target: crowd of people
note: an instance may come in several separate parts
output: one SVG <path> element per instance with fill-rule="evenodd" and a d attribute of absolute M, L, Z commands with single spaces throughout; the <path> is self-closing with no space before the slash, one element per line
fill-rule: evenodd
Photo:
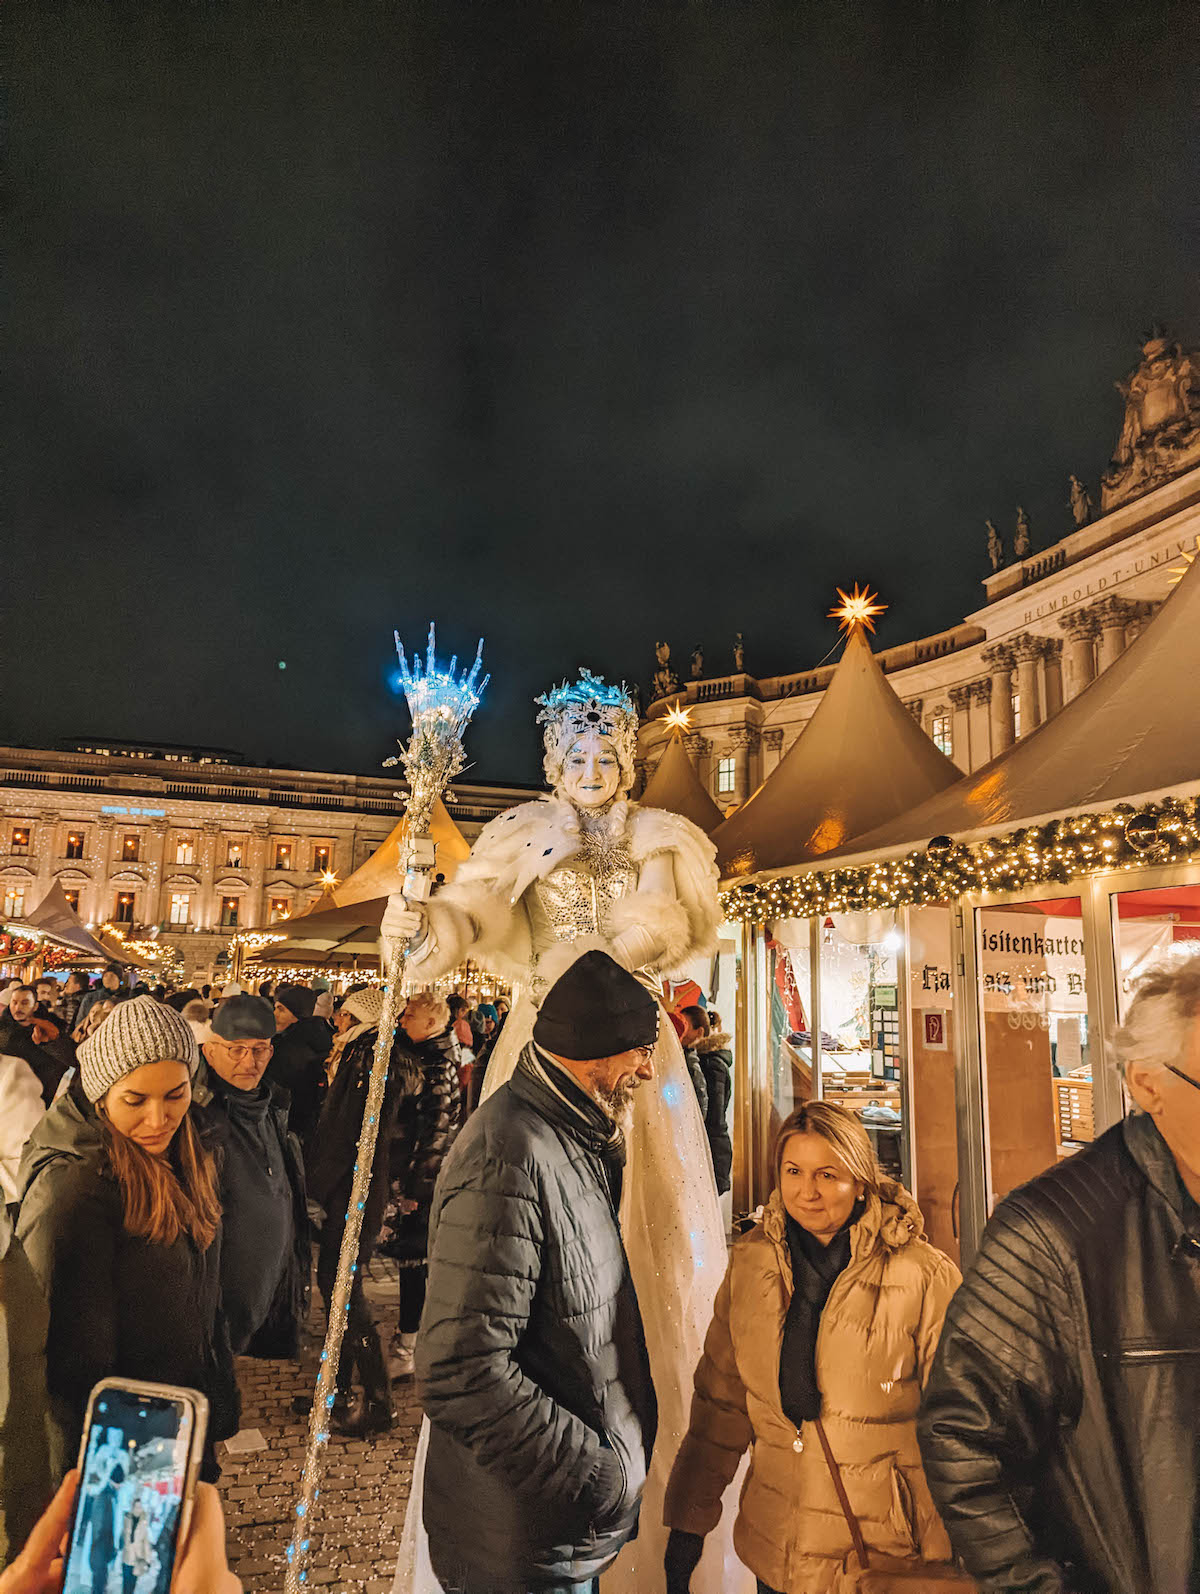
<path fill-rule="evenodd" d="M 3 1368 L 0 1372 L 0 1565 L 34 1534 L 39 1513 L 77 1456 L 89 1393 L 99 1378 L 115 1377 L 192 1387 L 208 1397 L 210 1415 L 201 1478 L 218 1479 L 217 1446 L 239 1428 L 236 1356 L 297 1357 L 313 1272 L 327 1305 L 332 1292 L 383 1005 L 378 985 L 354 985 L 342 996 L 300 984 L 149 989 L 113 964 L 92 988 L 85 976 L 4 983 L 0 996 L 0 1286 Z M 392 1379 L 410 1375 L 425 1290 L 427 1234 L 434 1185 L 471 1102 L 471 1075 L 502 1026 L 508 1006 L 453 1001 L 462 1031 L 456 1034 L 447 1000 L 424 991 L 404 1003 L 391 1045 L 388 1082 L 331 1422 L 335 1433 L 362 1437 L 393 1425 Z M 390 1366 L 361 1281 L 375 1249 L 397 1258 L 400 1281 Z"/>
<path fill-rule="evenodd" d="M 959 1594 L 975 1588 L 1050 1594 L 1196 1594 L 1200 1569 L 1200 960 L 1174 963 L 1141 981 L 1115 1044 L 1133 1115 L 999 1205 L 966 1276 L 925 1238 L 917 1202 L 880 1169 L 862 1122 L 838 1105 L 810 1101 L 780 1124 L 772 1155 L 773 1191 L 756 1224 L 733 1244 L 694 1381 L 690 1422 L 672 1460 L 663 1508 L 668 1537 L 657 1588 L 688 1594 L 732 1480 L 747 1463 L 732 1539 L 760 1594 L 847 1594 L 878 1574 Z M 635 1532 L 659 1426 L 655 1382 L 621 1226 L 626 1123 L 637 1092 L 652 1091 L 663 1008 L 643 984 L 602 951 L 588 950 L 546 991 L 513 1074 L 472 1113 L 473 1069 L 507 1016 L 423 991 L 406 1001 L 396 1029 L 331 1425 L 339 1434 L 368 1435 L 391 1426 L 390 1378 L 414 1374 L 431 1429 L 422 1504 L 432 1563 L 445 1594 L 591 1594 Z M 0 1594 L 53 1587 L 40 1567 L 78 1481 L 70 1469 L 91 1385 L 108 1375 L 198 1387 L 212 1407 L 202 1476 L 217 1479 L 216 1443 L 237 1430 L 236 1355 L 296 1356 L 315 1244 L 317 1285 L 330 1297 L 384 1000 L 377 986 L 353 988 L 323 1018 L 312 989 L 98 995 L 112 1010 L 87 1033 L 81 992 L 41 984 L 7 987 L 4 1064 L 26 1067 L 42 1104 L 17 1161 L 0 1247 L 6 1345 L 0 1502 L 11 1560 Z M 728 1038 L 703 1006 L 672 1015 L 708 1126 L 729 1094 Z M 360 1279 L 376 1248 L 401 1264 L 391 1369 Z M 44 1087 L 30 1049 L 66 1039 L 75 1051 L 55 1085 Z M 213 1541 L 216 1496 L 202 1496 L 209 1543 L 201 1554 L 215 1589 L 237 1590 Z M 133 1592 L 144 1560 L 126 1522 L 111 1550 Z M 727 1135 L 709 1133 L 717 1184 L 728 1179 Z M 55 1038 L 38 1026 L 69 997 L 80 999 Z M 198 1038 L 184 1011 L 217 995 Z"/>

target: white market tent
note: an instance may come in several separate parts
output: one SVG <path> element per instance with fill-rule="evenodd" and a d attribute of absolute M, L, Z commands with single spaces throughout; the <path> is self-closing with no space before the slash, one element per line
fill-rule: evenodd
<path fill-rule="evenodd" d="M 1189 794 L 1200 788 L 1200 563 L 1195 562 L 1158 613 L 1120 658 L 1045 724 L 991 762 L 903 812 L 859 832 L 838 852 L 837 863 L 866 854 L 876 858 L 908 852 L 943 834 L 964 840 L 995 830 L 1043 822 L 1058 816 L 1163 796 Z"/>
<path fill-rule="evenodd" d="M 874 658 L 861 626 L 853 627 L 844 653 L 812 718 L 767 781 L 714 833 L 721 875 L 742 878 L 768 870 L 798 866 L 844 847 L 851 839 L 890 820 L 959 781 L 960 771 L 931 741 L 899 699 Z"/>
<path fill-rule="evenodd" d="M 671 811 L 691 821 L 707 834 L 711 834 L 722 822 L 722 812 L 703 787 L 683 743 L 681 734 L 676 730 L 672 736 L 645 790 L 638 799 L 639 805 Z"/>
<path fill-rule="evenodd" d="M 334 905 L 342 907 L 385 896 L 398 889 L 400 884 L 399 865 L 402 845 L 407 835 L 407 822 L 403 817 L 370 857 L 342 883 L 333 887 L 328 894 L 333 903 L 323 897 L 312 911 Z M 442 874 L 447 882 L 452 880 L 459 866 L 469 854 L 470 847 L 439 797 L 435 803 L 430 824 L 430 835 L 435 847 L 435 872 Z"/>

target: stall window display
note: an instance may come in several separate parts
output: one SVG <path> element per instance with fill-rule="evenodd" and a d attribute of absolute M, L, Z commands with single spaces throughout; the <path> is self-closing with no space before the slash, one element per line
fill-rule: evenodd
<path fill-rule="evenodd" d="M 960 1185 L 957 1112 L 958 1084 L 950 908 L 942 903 L 909 908 L 907 948 L 911 1138 L 913 1166 L 913 1189 L 925 1219 L 927 1237 L 956 1261 L 960 1259 Z"/>
<path fill-rule="evenodd" d="M 1072 897 L 983 908 L 976 911 L 981 1052 L 984 1074 L 988 1194 L 991 1205 L 1019 1185 L 1072 1154 L 1095 1138 L 1084 926 L 1080 898 Z"/>

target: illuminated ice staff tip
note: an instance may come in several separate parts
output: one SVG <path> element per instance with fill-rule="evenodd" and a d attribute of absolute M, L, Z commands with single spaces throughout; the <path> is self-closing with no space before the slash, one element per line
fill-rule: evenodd
<path fill-rule="evenodd" d="M 424 664 L 415 652 L 410 664 L 398 632 L 393 632 L 399 661 L 401 682 L 415 722 L 418 713 L 431 710 L 437 713 L 448 711 L 457 719 L 468 719 L 477 707 L 491 675 L 477 681 L 482 664 L 483 639 L 480 639 L 471 669 L 459 679 L 456 674 L 458 660 L 455 654 L 445 669 L 438 670 L 435 649 L 435 625 L 431 622 Z"/>

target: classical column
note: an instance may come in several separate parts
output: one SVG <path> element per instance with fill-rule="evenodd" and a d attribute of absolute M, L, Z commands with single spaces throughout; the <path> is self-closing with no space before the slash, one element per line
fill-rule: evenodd
<path fill-rule="evenodd" d="M 923 697 L 904 701 L 904 705 L 918 725 L 922 724 L 923 702 Z"/>
<path fill-rule="evenodd" d="M 1097 674 L 1101 673 L 1119 658 L 1127 646 L 1126 627 L 1136 616 L 1136 604 L 1115 595 L 1109 595 L 1091 606 L 1100 628 L 1100 635 L 1097 650 Z"/>
<path fill-rule="evenodd" d="M 1063 704 L 1063 690 L 1061 657 L 1062 653 L 1062 638 L 1042 638 L 1045 717 L 1049 719 L 1060 710 Z"/>
<path fill-rule="evenodd" d="M 762 732 L 763 754 L 762 758 L 763 768 L 762 773 L 765 781 L 778 765 L 782 756 L 783 732 L 782 728 L 772 728 Z"/>
<path fill-rule="evenodd" d="M 217 926 L 219 915 L 214 883 L 218 860 L 216 855 L 220 831 L 219 822 L 212 820 L 203 820 L 200 827 L 199 843 L 196 855 L 200 887 L 196 894 L 196 909 L 195 922 L 203 929 L 211 931 Z"/>
<path fill-rule="evenodd" d="M 990 708 L 993 691 L 993 680 L 990 676 L 973 680 L 968 686 L 970 702 L 970 762 L 959 761 L 960 767 L 970 771 L 988 762 L 992 755 L 991 740 L 991 715 Z"/>
<path fill-rule="evenodd" d="M 168 826 L 166 819 L 154 821 L 150 828 L 145 866 L 147 877 L 146 901 L 143 905 L 143 919 L 150 923 L 167 923 L 169 915 L 163 884 L 166 874 L 166 849 Z"/>
<path fill-rule="evenodd" d="M 728 742 L 734 761 L 734 790 L 727 800 L 739 804 L 745 802 L 751 791 L 750 757 L 759 744 L 759 733 L 750 726 L 733 727 L 728 734 Z"/>
<path fill-rule="evenodd" d="M 970 769 L 971 740 L 970 727 L 970 706 L 973 683 L 964 683 L 950 688 L 948 695 L 951 708 L 951 727 L 952 755 L 959 768 L 965 771 Z"/>
<path fill-rule="evenodd" d="M 995 644 L 982 652 L 982 661 L 989 669 L 992 686 L 991 697 L 991 752 L 993 757 L 1012 746 L 1015 738 L 1012 673 L 1015 661 L 1012 649 L 1004 644 Z"/>
<path fill-rule="evenodd" d="M 1144 630 L 1149 621 L 1161 606 L 1162 600 L 1145 600 L 1137 602 L 1134 606 L 1136 612 L 1126 624 L 1126 647 L 1130 646 Z"/>
<path fill-rule="evenodd" d="M 1074 609 L 1059 617 L 1059 626 L 1066 638 L 1063 688 L 1065 701 L 1070 702 L 1094 679 L 1096 671 L 1095 640 L 1099 630 L 1098 620 L 1088 609 Z"/>
<path fill-rule="evenodd" d="M 692 732 L 684 738 L 685 749 L 693 761 L 701 784 L 708 790 L 710 780 L 709 757 L 711 750 L 711 742 L 700 733 Z"/>
<path fill-rule="evenodd" d="M 1023 633 L 1012 640 L 1012 653 L 1016 662 L 1017 690 L 1020 706 L 1020 723 L 1022 735 L 1028 734 L 1042 722 L 1041 702 L 1038 687 L 1038 666 L 1043 650 L 1043 640 L 1039 635 Z"/>
<path fill-rule="evenodd" d="M 649 761 L 645 758 L 638 758 L 634 760 L 635 774 L 635 781 L 633 791 L 635 799 L 644 791 L 649 779 Z"/>

